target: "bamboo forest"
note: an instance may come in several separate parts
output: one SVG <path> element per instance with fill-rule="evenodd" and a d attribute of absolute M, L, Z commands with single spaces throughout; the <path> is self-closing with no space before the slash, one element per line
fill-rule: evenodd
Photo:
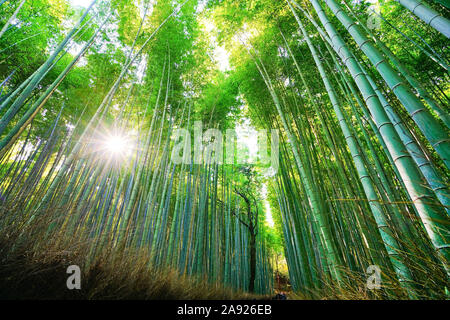
<path fill-rule="evenodd" d="M 450 297 L 450 39 L 450 1 L 444 0 L 15 0 L 0 0 L 0 299 L 188 299 L 197 300 L 270 299 L 275 295 L 292 300 L 444 300 Z M 71 272 L 79 272 L 80 282 L 70 280 Z"/>

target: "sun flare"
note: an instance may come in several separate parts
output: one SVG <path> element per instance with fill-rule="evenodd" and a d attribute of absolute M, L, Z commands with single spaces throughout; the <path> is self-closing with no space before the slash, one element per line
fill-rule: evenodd
<path fill-rule="evenodd" d="M 92 140 L 92 147 L 90 148 L 91 152 L 97 152 L 106 159 L 111 159 L 123 161 L 127 159 L 132 156 L 133 150 L 135 150 L 135 137 L 133 131 L 128 132 L 120 130 L 112 130 L 105 128 L 97 132 Z"/>
<path fill-rule="evenodd" d="M 105 142 L 105 146 L 108 151 L 113 154 L 126 154 L 128 150 L 127 142 L 125 137 L 120 135 L 113 135 L 108 138 Z"/>

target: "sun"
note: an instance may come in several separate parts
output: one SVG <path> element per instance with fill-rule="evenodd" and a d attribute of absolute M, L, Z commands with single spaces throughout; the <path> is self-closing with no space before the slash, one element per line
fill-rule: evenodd
<path fill-rule="evenodd" d="M 101 125 L 95 132 L 90 139 L 90 146 L 87 150 L 88 153 L 95 153 L 106 160 L 111 160 L 116 163 L 121 163 L 128 160 L 133 156 L 133 152 L 137 150 L 136 139 L 136 130 L 127 130 L 116 128 L 109 128 L 106 126 Z"/>
<path fill-rule="evenodd" d="M 104 143 L 105 145 L 105 149 L 110 153 L 115 155 L 120 154 L 125 154 L 127 153 L 129 148 L 127 144 L 127 140 L 125 136 L 119 135 L 115 134 L 117 135 L 112 135 L 107 138 Z"/>

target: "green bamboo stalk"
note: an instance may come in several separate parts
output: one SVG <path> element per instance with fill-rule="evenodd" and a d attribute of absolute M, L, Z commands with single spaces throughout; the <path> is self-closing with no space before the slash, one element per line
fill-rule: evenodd
<path fill-rule="evenodd" d="M 328 6 L 351 35 L 361 49 L 366 55 L 372 64 L 377 70 L 394 93 L 401 102 L 421 130 L 432 146 L 440 156 L 447 168 L 450 168 L 450 142 L 448 132 L 429 112 L 422 103 L 410 90 L 403 82 L 402 78 L 396 73 L 375 46 L 371 42 L 364 33 L 361 27 L 354 22 L 340 7 L 334 0 L 325 0 Z"/>
<path fill-rule="evenodd" d="M 450 38 L 450 20 L 449 20 L 442 16 L 434 10 L 427 6 L 426 6 L 424 1 L 410 0 L 394 0 L 404 7 L 409 10 L 415 15 L 421 19 L 421 20 L 435 29 L 448 38 Z"/>

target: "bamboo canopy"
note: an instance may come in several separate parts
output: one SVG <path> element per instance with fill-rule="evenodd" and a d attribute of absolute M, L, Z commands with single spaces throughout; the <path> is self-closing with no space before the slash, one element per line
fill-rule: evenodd
<path fill-rule="evenodd" d="M 57 251 L 72 252 L 83 246 L 82 268 L 90 271 L 105 254 L 122 260 L 143 261 L 146 270 L 175 274 L 213 287 L 264 295 L 282 290 L 275 280 L 284 272 L 293 296 L 307 298 L 439 299 L 448 297 L 450 242 L 450 93 L 448 43 L 450 36 L 449 8 L 445 1 L 397 1 L 390 4 L 331 0 L 157 1 L 95 0 L 85 7 L 67 0 L 0 1 L 0 232 L 6 237 L 16 234 L 4 256 L 10 256 L 24 246 L 31 252 Z M 381 287 L 373 291 L 367 281 L 369 270 L 379 270 Z M 283 258 L 284 271 L 279 270 L 279 257 Z"/>

